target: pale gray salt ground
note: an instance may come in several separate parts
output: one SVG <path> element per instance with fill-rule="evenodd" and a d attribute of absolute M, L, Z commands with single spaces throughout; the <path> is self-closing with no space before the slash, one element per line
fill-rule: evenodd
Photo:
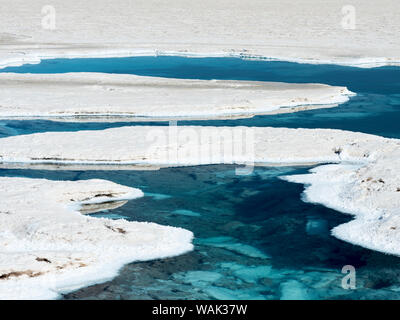
<path fill-rule="evenodd" d="M 381 6 L 372 0 L 354 0 L 350 3 L 357 11 L 357 29 L 343 28 L 343 7 L 350 4 L 346 0 L 326 1 L 322 7 L 319 0 L 299 0 L 295 2 L 288 0 L 253 0 L 245 4 L 242 0 L 217 1 L 176 0 L 163 3 L 155 0 L 134 1 L 128 6 L 125 0 L 116 0 L 111 3 L 105 0 L 89 0 L 84 3 L 77 0 L 53 0 L 51 4 L 56 8 L 59 27 L 55 33 L 41 26 L 41 9 L 49 3 L 45 0 L 25 1 L 3 0 L 0 23 L 0 42 L 0 65 L 17 64 L 23 61 L 37 61 L 41 57 L 123 56 L 164 54 L 214 56 L 235 56 L 262 57 L 316 63 L 325 62 L 364 66 L 400 64 L 400 45 L 396 40 L 400 29 L 397 0 L 382 0 Z"/>

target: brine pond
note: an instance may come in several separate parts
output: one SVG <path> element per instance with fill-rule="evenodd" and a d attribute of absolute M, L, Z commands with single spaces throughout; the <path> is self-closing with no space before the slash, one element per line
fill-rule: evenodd
<path fill-rule="evenodd" d="M 195 251 L 177 257 L 145 262 L 134 262 L 122 268 L 120 274 L 112 281 L 92 286 L 64 295 L 65 299 L 400 299 L 400 258 L 372 251 L 338 240 L 329 234 L 333 227 L 350 220 L 351 216 L 321 206 L 303 202 L 301 196 L 304 186 L 283 181 L 280 176 L 307 172 L 310 167 L 256 167 L 250 175 L 237 176 L 233 165 L 211 165 L 207 166 L 168 168 L 152 171 L 111 170 L 58 170 L 0 169 L 0 176 L 19 176 L 57 180 L 79 180 L 99 178 L 142 189 L 146 197 L 133 200 L 115 210 L 100 212 L 92 216 L 152 222 L 185 228 L 195 233 Z M 366 69 L 329 65 L 314 65 L 272 61 L 256 61 L 231 58 L 136 57 L 131 58 L 67 59 L 44 60 L 39 64 L 5 68 L 1 72 L 41 73 L 88 72 L 120 73 L 177 78 L 246 80 L 328 84 L 345 86 L 358 95 L 338 107 L 287 114 L 258 116 L 246 119 L 226 120 L 179 121 L 177 125 L 260 126 L 303 128 L 332 128 L 363 132 L 400 139 L 400 68 L 390 67 Z M 123 121 L 110 123 L 72 122 L 41 120 L 0 120 L 0 137 L 51 131 L 100 130 L 113 127 L 143 125 L 168 125 L 168 122 L 143 122 Z M 344 275 L 341 271 L 346 264 L 356 267 L 356 290 L 344 290 L 341 285 Z"/>

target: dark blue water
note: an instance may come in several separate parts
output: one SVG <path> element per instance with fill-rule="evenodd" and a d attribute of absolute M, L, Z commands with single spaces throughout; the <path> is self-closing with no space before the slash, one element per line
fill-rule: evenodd
<path fill-rule="evenodd" d="M 183 256 L 156 261 L 135 263 L 125 266 L 113 281 L 79 290 L 63 297 L 67 299 L 194 299 L 199 298 L 228 299 L 269 299 L 292 298 L 317 299 L 398 299 L 400 287 L 400 260 L 396 257 L 385 255 L 345 243 L 330 236 L 330 229 L 339 224 L 349 221 L 350 217 L 318 205 L 307 204 L 301 201 L 302 186 L 282 181 L 278 176 L 306 172 L 309 168 L 256 168 L 253 174 L 248 176 L 236 176 L 232 166 L 200 166 L 196 167 L 162 169 L 158 171 L 88 171 L 0 170 L 0 176 L 21 176 L 59 180 L 73 180 L 99 178 L 142 189 L 147 195 L 143 198 L 128 202 L 125 206 L 99 215 L 136 221 L 148 221 L 181 227 L 194 231 L 196 250 Z M 234 125 L 344 129 L 400 138 L 400 68 L 386 68 L 362 69 L 329 65 L 315 65 L 220 58 L 140 57 L 137 58 L 67 59 L 44 60 L 40 64 L 4 69 L 0 72 L 42 73 L 87 72 L 129 73 L 138 75 L 198 79 L 227 79 L 308 83 L 320 83 L 345 86 L 359 95 L 337 108 L 317 110 L 236 120 L 180 121 L 181 125 Z M 167 122 L 127 122 L 106 123 L 64 122 L 40 120 L 2 120 L 0 124 L 0 137 L 37 132 L 56 131 L 101 130 L 107 128 L 131 125 L 167 125 Z M 357 268 L 357 290 L 345 290 L 341 288 L 341 268 L 349 263 Z"/>

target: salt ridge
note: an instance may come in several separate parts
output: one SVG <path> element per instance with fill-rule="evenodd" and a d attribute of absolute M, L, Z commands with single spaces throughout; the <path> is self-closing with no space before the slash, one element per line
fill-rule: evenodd
<path fill-rule="evenodd" d="M 123 118 L 125 120 L 158 120 L 179 118 L 190 119 L 202 118 L 207 119 L 217 118 L 248 117 L 258 114 L 292 112 L 323 107 L 332 107 L 348 101 L 350 96 L 356 95 L 344 87 L 315 84 L 291 84 L 272 82 L 172 79 L 97 73 L 41 74 L 7 74 L 0 74 L 0 119 L 21 118 L 71 119 L 75 120 L 83 117 L 85 121 L 109 121 Z"/>

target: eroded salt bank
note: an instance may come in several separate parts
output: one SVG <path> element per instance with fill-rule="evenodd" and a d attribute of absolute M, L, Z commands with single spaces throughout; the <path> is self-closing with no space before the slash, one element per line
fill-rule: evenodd
<path fill-rule="evenodd" d="M 129 222 L 125 220 L 114 220 L 84 216 L 77 211 L 82 204 L 106 204 L 111 201 L 130 200 L 144 195 L 140 190 L 123 186 L 104 180 L 68 181 L 53 181 L 41 179 L 13 178 L 0 177 L 1 200 L 0 205 L 0 213 L 2 221 L 0 228 L 0 241 L 1 245 L 0 260 L 0 299 L 54 299 L 61 293 L 113 278 L 124 264 L 134 261 L 161 258 L 177 255 L 192 250 L 192 233 L 183 229 L 142 222 Z"/>

